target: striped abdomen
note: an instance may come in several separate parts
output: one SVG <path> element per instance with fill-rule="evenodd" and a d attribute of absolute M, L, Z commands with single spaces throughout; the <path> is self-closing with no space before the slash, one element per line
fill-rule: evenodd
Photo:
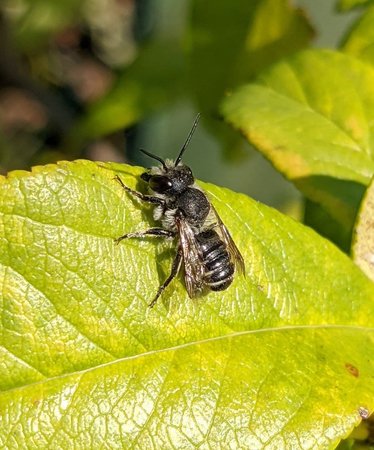
<path fill-rule="evenodd" d="M 205 271 L 204 278 L 204 282 L 212 291 L 220 291 L 224 290 L 232 283 L 234 272 L 234 265 L 231 260 L 229 252 L 228 252 L 225 244 L 214 230 L 208 230 L 199 233 L 196 237 L 196 239 L 199 243 L 203 258 Z"/>

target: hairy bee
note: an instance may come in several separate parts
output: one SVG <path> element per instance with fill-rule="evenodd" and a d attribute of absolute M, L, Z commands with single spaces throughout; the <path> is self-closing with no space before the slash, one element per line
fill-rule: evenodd
<path fill-rule="evenodd" d="M 229 287 L 233 280 L 235 269 L 244 274 L 245 267 L 242 256 L 225 225 L 203 191 L 196 184 L 191 169 L 181 161 L 182 157 L 196 128 L 199 118 L 198 114 L 188 136 L 175 161 L 163 159 L 144 150 L 140 150 L 148 156 L 160 162 L 160 166 L 151 168 L 141 175 L 141 179 L 148 183 L 150 195 L 143 194 L 126 186 L 118 176 L 115 178 L 128 193 L 143 201 L 154 205 L 154 219 L 161 222 L 162 228 L 152 228 L 148 230 L 128 233 L 114 240 L 117 244 L 124 239 L 131 238 L 141 238 L 149 236 L 168 238 L 176 238 L 178 243 L 176 253 L 169 276 L 159 288 L 149 307 L 153 307 L 164 290 L 177 275 L 183 265 L 186 289 L 190 298 L 196 297 L 206 288 L 216 291 L 222 291 Z"/>

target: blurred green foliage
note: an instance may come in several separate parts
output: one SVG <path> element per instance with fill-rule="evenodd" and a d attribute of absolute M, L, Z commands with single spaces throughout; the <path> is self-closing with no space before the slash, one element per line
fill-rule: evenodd
<path fill-rule="evenodd" d="M 250 79 L 265 66 L 308 45 L 313 35 L 312 27 L 304 14 L 286 0 L 258 0 L 250 2 L 239 0 L 233 4 L 220 0 L 212 8 L 202 0 L 186 0 L 176 5 L 166 0 L 155 3 L 143 0 L 122 2 L 97 0 L 53 2 L 49 0 L 7 0 L 0 6 L 0 105 L 4 111 L 0 119 L 3 142 L 0 149 L 0 165 L 2 172 L 17 168 L 26 168 L 42 162 L 82 157 L 97 159 L 131 160 L 133 141 L 142 141 L 141 128 L 130 129 L 130 137 L 126 138 L 122 131 L 137 124 L 151 115 L 157 115 L 171 108 L 190 106 L 193 110 L 202 112 L 204 128 L 220 142 L 226 156 L 233 160 L 243 157 L 243 141 L 218 119 L 218 106 L 227 91 Z M 10 151 L 20 156 L 12 161 L 6 156 Z"/>

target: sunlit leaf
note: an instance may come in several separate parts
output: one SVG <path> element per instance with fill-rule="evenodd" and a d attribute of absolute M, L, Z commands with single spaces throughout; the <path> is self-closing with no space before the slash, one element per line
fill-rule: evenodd
<path fill-rule="evenodd" d="M 358 356 L 362 345 L 369 351 L 373 350 L 374 330 L 344 328 L 312 327 L 310 328 L 278 329 L 239 333 L 128 358 L 82 372 L 51 379 L 22 389 L 5 392 L 1 395 L 2 409 L 1 417 L 3 426 L 0 441 L 3 448 L 46 448 L 51 447 L 98 448 L 104 444 L 110 448 L 195 448 L 202 445 L 214 448 L 292 448 L 297 449 L 334 448 L 337 442 L 361 420 L 360 413 L 368 404 L 372 405 L 374 360 Z"/>
<path fill-rule="evenodd" d="M 257 79 L 255 83 L 240 88 L 227 98 L 222 108 L 226 120 L 239 130 L 271 161 L 273 165 L 299 188 L 306 197 L 319 204 L 337 221 L 346 233 L 351 229 L 364 190 L 374 172 L 373 147 L 374 91 L 374 68 L 352 57 L 338 52 L 323 50 L 309 50 L 276 64 Z"/>
<path fill-rule="evenodd" d="M 36 168 L 30 173 L 18 171 L 0 180 L 0 254 L 1 298 L 0 421 L 0 445 L 5 448 L 94 448 L 102 446 L 132 448 L 176 448 L 195 446 L 253 448 L 265 443 L 270 448 L 299 448 L 332 447 L 360 421 L 360 407 L 372 412 L 374 406 L 373 363 L 374 333 L 370 326 L 374 310 L 374 286 L 346 255 L 310 229 L 283 215 L 242 195 L 211 185 L 199 183 L 208 193 L 242 253 L 246 264 L 246 277 L 236 276 L 233 285 L 223 293 L 210 293 L 196 300 L 189 299 L 181 278 L 175 279 L 152 310 L 146 307 L 170 269 L 174 245 L 156 240 L 127 240 L 116 246 L 113 239 L 129 231 L 146 229 L 153 225 L 151 210 L 127 194 L 113 178 L 116 172 L 127 186 L 144 190 L 144 185 L 139 180 L 140 169 L 127 166 L 78 161 Z"/>

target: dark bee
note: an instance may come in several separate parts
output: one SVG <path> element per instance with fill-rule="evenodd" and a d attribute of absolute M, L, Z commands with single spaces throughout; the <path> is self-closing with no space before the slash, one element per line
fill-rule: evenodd
<path fill-rule="evenodd" d="M 181 158 L 189 143 L 198 123 L 199 116 L 197 116 L 190 132 L 176 160 L 163 160 L 159 157 L 141 149 L 146 155 L 160 162 L 160 166 L 151 168 L 140 176 L 147 183 L 151 195 L 146 195 L 133 190 L 126 186 L 117 175 L 116 179 L 127 192 L 141 200 L 155 205 L 154 214 L 154 220 L 162 222 L 162 228 L 152 228 L 148 230 L 128 233 L 114 240 L 117 244 L 124 239 L 152 236 L 167 238 L 177 238 L 178 244 L 176 253 L 169 276 L 159 288 L 149 307 L 153 307 L 164 290 L 177 275 L 183 264 L 185 275 L 185 282 L 189 298 L 197 297 L 206 288 L 216 291 L 222 291 L 229 287 L 233 280 L 235 269 L 244 274 L 245 267 L 242 256 L 221 219 L 206 195 L 195 183 L 194 177 L 190 168 L 182 163 Z"/>

